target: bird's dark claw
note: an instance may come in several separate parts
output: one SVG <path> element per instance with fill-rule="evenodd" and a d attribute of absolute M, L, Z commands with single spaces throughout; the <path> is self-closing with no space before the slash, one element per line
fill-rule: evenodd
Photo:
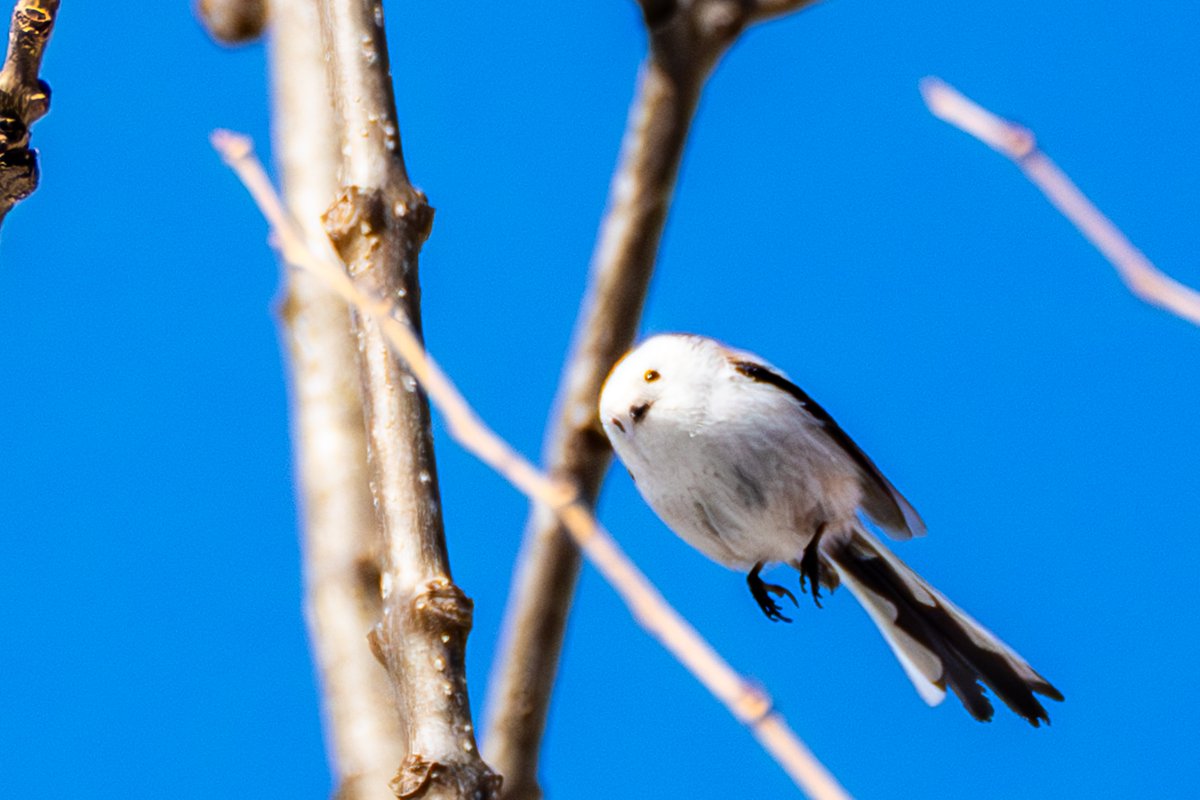
<path fill-rule="evenodd" d="M 820 568 L 819 545 L 825 527 L 823 523 L 806 546 L 799 564 L 800 582 L 802 593 L 806 591 L 805 587 L 806 579 L 810 587 L 813 599 L 818 608 L 821 608 L 820 595 Z"/>
<path fill-rule="evenodd" d="M 758 576 L 764 564 L 760 562 L 751 571 L 747 577 L 747 582 L 753 597 L 769 620 L 775 621 L 792 622 L 790 618 L 782 614 L 780 605 L 770 596 L 773 594 L 778 597 L 788 597 L 798 608 L 798 603 L 794 595 L 785 587 L 765 582 Z"/>

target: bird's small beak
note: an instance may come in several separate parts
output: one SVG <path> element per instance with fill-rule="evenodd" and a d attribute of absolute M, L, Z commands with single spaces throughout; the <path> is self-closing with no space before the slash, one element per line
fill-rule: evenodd
<path fill-rule="evenodd" d="M 611 424 L 623 433 L 625 433 L 625 428 L 623 424 L 620 419 L 614 416 L 610 419 Z"/>

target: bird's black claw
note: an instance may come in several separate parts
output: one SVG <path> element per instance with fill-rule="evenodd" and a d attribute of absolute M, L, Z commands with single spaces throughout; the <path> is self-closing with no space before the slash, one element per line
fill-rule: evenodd
<path fill-rule="evenodd" d="M 806 591 L 805 587 L 806 579 L 811 589 L 813 599 L 818 608 L 822 607 L 820 600 L 820 569 L 819 544 L 821 536 L 824 531 L 824 525 L 822 525 L 806 546 L 799 564 L 800 582 L 802 593 Z"/>
<path fill-rule="evenodd" d="M 798 608 L 798 603 L 794 595 L 788 589 L 779 585 L 766 583 L 758 576 L 764 564 L 760 563 L 747 575 L 747 580 L 752 596 L 768 619 L 772 621 L 793 622 L 790 618 L 782 614 L 780 605 L 769 595 L 773 594 L 779 597 L 788 597 Z"/>

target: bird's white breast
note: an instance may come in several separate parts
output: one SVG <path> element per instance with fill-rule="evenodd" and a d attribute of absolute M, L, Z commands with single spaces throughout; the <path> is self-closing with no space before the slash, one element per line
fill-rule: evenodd
<path fill-rule="evenodd" d="M 677 534 L 711 558 L 732 568 L 747 569 L 761 561 L 788 561 L 798 557 L 820 523 L 852 520 L 861 495 L 853 467 L 794 398 L 772 386 L 752 381 L 729 367 L 716 373 L 703 391 L 691 391 L 679 396 L 666 394 L 655 402 L 639 423 L 608 431 L 617 454 L 630 470 L 644 499 Z"/>

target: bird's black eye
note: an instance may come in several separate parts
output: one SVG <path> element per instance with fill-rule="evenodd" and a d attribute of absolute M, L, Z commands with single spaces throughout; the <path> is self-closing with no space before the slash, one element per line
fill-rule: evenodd
<path fill-rule="evenodd" d="M 656 370 L 650 369 L 652 370 L 647 370 L 644 374 L 644 382 L 651 383 L 658 380 L 661 376 Z"/>

